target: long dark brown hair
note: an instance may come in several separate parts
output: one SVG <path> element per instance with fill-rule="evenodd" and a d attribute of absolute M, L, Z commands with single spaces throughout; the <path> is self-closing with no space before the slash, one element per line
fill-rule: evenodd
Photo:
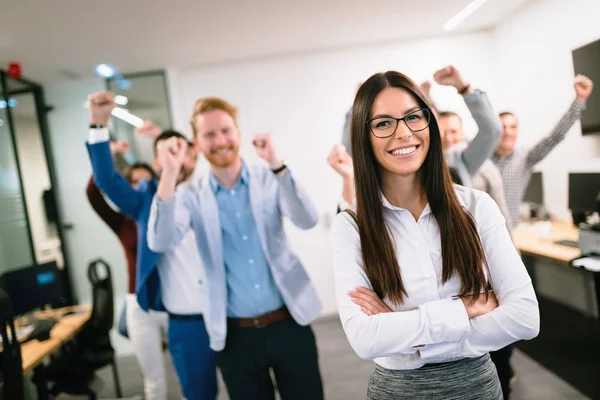
<path fill-rule="evenodd" d="M 384 88 L 393 87 L 404 89 L 413 96 L 421 108 L 430 108 L 419 88 L 410 78 L 398 72 L 389 71 L 371 76 L 358 90 L 352 109 L 351 132 L 352 157 L 354 166 L 357 207 L 356 213 L 350 212 L 357 224 L 360 238 L 362 257 L 364 268 L 374 290 L 380 298 L 388 297 L 393 303 L 400 304 L 407 294 L 389 228 L 384 220 L 380 174 L 380 168 L 372 147 L 370 138 L 371 132 L 367 122 L 374 99 Z M 432 214 L 436 219 L 440 229 L 443 267 L 442 282 L 447 282 L 454 274 L 458 274 L 461 282 L 461 295 L 477 295 L 487 288 L 485 269 L 487 265 L 482 244 L 473 217 L 463 209 L 456 195 L 448 168 L 444 159 L 439 128 L 433 112 L 429 123 L 430 143 L 425 160 L 417 174 L 422 181 Z"/>

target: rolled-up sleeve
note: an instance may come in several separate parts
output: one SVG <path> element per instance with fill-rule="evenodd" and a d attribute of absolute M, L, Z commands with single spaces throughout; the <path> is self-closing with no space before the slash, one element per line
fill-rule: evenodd
<path fill-rule="evenodd" d="M 289 218 L 299 229 L 309 229 L 315 226 L 318 222 L 318 213 L 312 201 L 304 189 L 300 187 L 293 177 L 292 172 L 288 169 L 286 175 L 282 177 L 276 176 L 280 186 L 279 197 L 279 204 L 283 214 Z"/>
<path fill-rule="evenodd" d="M 149 248 L 155 252 L 163 253 L 175 249 L 189 229 L 191 222 L 190 208 L 187 199 L 188 194 L 187 190 L 178 190 L 175 195 L 168 199 L 163 201 L 156 195 L 154 196 L 151 208 L 150 216 L 148 221 L 147 238 Z"/>

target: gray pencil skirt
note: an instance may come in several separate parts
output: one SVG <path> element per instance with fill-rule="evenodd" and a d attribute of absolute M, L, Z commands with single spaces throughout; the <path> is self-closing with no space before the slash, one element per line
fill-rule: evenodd
<path fill-rule="evenodd" d="M 389 370 L 377 365 L 370 378 L 367 393 L 367 400 L 398 400 L 402 399 L 445 400 L 502 400 L 502 392 L 496 369 L 490 358 L 489 354 L 476 358 L 467 358 L 457 361 L 438 364 L 429 364 L 417 369 L 409 370 Z"/>

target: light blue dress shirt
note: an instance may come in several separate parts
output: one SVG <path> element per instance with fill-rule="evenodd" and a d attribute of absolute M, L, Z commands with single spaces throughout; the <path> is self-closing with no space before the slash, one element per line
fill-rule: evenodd
<path fill-rule="evenodd" d="M 221 226 L 227 286 L 227 316 L 235 318 L 252 318 L 273 311 L 283 306 L 284 302 L 274 280 L 261 244 L 251 206 L 249 191 L 249 173 L 244 163 L 240 178 L 232 190 L 222 186 L 211 172 L 209 181 L 218 205 L 219 219 Z"/>
<path fill-rule="evenodd" d="M 245 164 L 249 179 L 245 180 L 248 187 L 250 202 L 247 206 L 252 212 L 253 221 L 272 277 L 291 315 L 299 325 L 306 326 L 320 314 L 322 308 L 316 291 L 300 260 L 291 249 L 284 228 L 284 218 L 288 220 L 298 228 L 304 230 L 312 228 L 318 223 L 318 213 L 306 191 L 301 188 L 289 169 L 284 178 L 276 175 L 264 165 L 249 165 Z M 162 253 L 177 248 L 190 228 L 194 230 L 198 247 L 206 275 L 206 290 L 202 292 L 206 306 L 204 315 L 212 349 L 219 352 L 224 349 L 227 335 L 228 297 L 228 285 L 223 242 L 223 231 L 219 214 L 220 207 L 210 183 L 210 174 L 206 173 L 188 184 L 178 186 L 175 196 L 163 201 L 155 195 L 148 223 L 148 244 L 150 249 Z"/>

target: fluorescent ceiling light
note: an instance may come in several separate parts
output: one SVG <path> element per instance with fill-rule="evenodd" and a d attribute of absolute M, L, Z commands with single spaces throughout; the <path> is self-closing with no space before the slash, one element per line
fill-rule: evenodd
<path fill-rule="evenodd" d="M 450 31 L 454 29 L 468 17 L 484 4 L 488 0 L 474 0 L 468 5 L 447 21 L 443 26 L 444 31 Z"/>
<path fill-rule="evenodd" d="M 117 107 L 112 110 L 112 115 L 134 126 L 139 128 L 143 126 L 144 121 L 139 117 L 130 113 L 126 110 L 122 108 Z"/>
<path fill-rule="evenodd" d="M 125 106 L 126 105 L 128 104 L 128 99 L 126 96 L 118 95 L 114 98 L 116 104 Z"/>
<path fill-rule="evenodd" d="M 114 76 L 116 72 L 115 70 L 116 69 L 111 66 L 107 64 L 100 64 L 95 67 L 95 72 L 100 76 L 106 78 L 110 78 Z"/>
<path fill-rule="evenodd" d="M 119 107 L 115 107 L 112 111 L 111 114 L 115 117 L 138 128 L 142 127 L 144 123 L 143 119 L 131 113 L 127 110 Z M 86 100 L 83 105 L 87 110 L 89 107 L 89 102 Z M 2 101 L 0 101 L 0 108 L 3 108 L 7 105 L 6 104 L 2 107 Z"/>

